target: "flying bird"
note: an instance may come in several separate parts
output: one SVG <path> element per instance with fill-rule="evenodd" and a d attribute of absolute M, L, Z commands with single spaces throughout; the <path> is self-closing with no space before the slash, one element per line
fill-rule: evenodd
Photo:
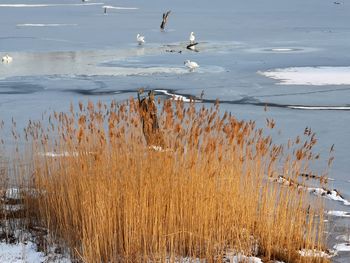
<path fill-rule="evenodd" d="M 168 17 L 171 12 L 171 10 L 170 10 L 165 13 L 163 13 L 162 22 L 160 26 L 161 30 L 163 31 L 165 28 L 166 22 L 167 24 Z"/>
<path fill-rule="evenodd" d="M 190 44 L 196 43 L 195 42 L 195 37 L 194 32 L 191 32 L 189 39 L 190 40 Z"/>
<path fill-rule="evenodd" d="M 184 60 L 184 65 L 192 71 L 197 68 L 199 68 L 199 66 L 196 62 L 188 60 L 186 60 L 185 62 Z"/>
<path fill-rule="evenodd" d="M 141 45 L 145 43 L 144 37 L 145 39 L 145 37 L 139 34 L 138 33 L 136 38 L 139 45 Z"/>
<path fill-rule="evenodd" d="M 14 58 L 10 57 L 7 53 L 6 55 L 2 57 L 2 62 L 5 63 L 11 63 L 13 59 Z"/>

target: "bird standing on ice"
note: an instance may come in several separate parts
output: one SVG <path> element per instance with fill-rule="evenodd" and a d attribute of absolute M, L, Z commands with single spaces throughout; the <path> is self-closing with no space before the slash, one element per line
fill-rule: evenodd
<path fill-rule="evenodd" d="M 145 37 L 139 34 L 137 34 L 137 41 L 139 45 L 141 45 L 145 43 L 144 37 L 145 39 Z"/>
<path fill-rule="evenodd" d="M 13 59 L 14 58 L 10 57 L 7 53 L 6 55 L 2 57 L 2 62 L 5 63 L 11 63 Z"/>
<path fill-rule="evenodd" d="M 199 68 L 199 66 L 196 62 L 188 60 L 186 60 L 185 62 L 184 60 L 184 65 L 192 71 L 197 68 Z"/>
<path fill-rule="evenodd" d="M 191 32 L 189 39 L 190 40 L 190 44 L 194 44 L 195 42 L 195 37 L 194 32 Z"/>

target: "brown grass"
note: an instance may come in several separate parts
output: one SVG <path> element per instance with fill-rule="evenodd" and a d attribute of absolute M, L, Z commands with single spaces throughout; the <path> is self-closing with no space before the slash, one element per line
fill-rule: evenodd
<path fill-rule="evenodd" d="M 144 140 L 137 103 L 132 99 L 126 103 L 106 105 L 89 103 L 86 108 L 81 103 L 77 112 L 72 108 L 70 113 L 53 113 L 47 124 L 31 122 L 25 132 L 27 140 L 32 142 L 32 156 L 35 170 L 31 181 L 39 194 L 26 205 L 43 226 L 47 227 L 53 238 L 68 247 L 73 257 L 84 262 L 143 262 L 149 260 L 159 262 L 174 261 L 180 257 L 204 258 L 209 262 L 220 262 L 228 251 L 240 251 L 248 255 L 257 254 L 266 259 L 279 259 L 288 262 L 327 262 L 326 259 L 301 259 L 297 251 L 302 248 L 324 250 L 322 207 L 321 202 L 310 201 L 307 193 L 295 187 L 282 187 L 269 179 L 282 175 L 298 182 L 298 174 L 308 170 L 308 164 L 318 157 L 311 152 L 316 141 L 313 133 L 306 133 L 285 145 L 274 145 L 270 136 L 264 135 L 264 130 L 256 128 L 254 122 L 239 121 L 229 113 L 220 114 L 218 105 L 209 109 L 191 104 L 186 106 L 181 102 L 165 101 L 159 116 L 167 147 L 160 151 L 147 147 Z M 276 123 L 267 119 L 267 129 L 273 129 Z M 55 152 L 62 156 L 50 157 L 40 153 Z"/>

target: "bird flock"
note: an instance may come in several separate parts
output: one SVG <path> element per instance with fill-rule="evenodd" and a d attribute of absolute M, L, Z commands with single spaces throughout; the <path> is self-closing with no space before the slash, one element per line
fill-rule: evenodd
<path fill-rule="evenodd" d="M 195 42 L 196 38 L 194 32 L 191 32 L 189 38 L 189 43 L 186 47 L 188 50 L 199 52 L 196 48 L 199 42 Z M 172 10 L 170 10 L 162 14 L 162 21 L 160 27 L 161 31 L 164 31 L 170 14 Z M 199 68 L 199 66 L 196 62 L 188 60 L 184 60 L 184 64 L 190 71 L 191 72 L 195 70 L 197 68 Z M 136 39 L 137 42 L 140 46 L 145 44 L 145 36 L 141 35 L 142 34 L 137 34 Z M 8 64 L 12 62 L 13 58 L 7 54 L 6 55 L 2 57 L 2 63 Z M 84 2 L 88 0 L 82 0 Z M 181 51 L 178 52 L 181 53 Z"/>
<path fill-rule="evenodd" d="M 186 47 L 187 49 L 197 52 L 199 51 L 196 49 L 196 45 L 198 45 L 198 42 L 195 42 L 196 38 L 194 32 L 191 32 L 189 38 L 189 43 Z M 184 63 L 184 64 L 190 71 L 191 72 L 195 70 L 196 68 L 200 68 L 199 67 L 198 63 L 189 60 L 185 60 Z M 164 31 L 165 29 L 166 24 L 168 20 L 169 15 L 171 12 L 171 10 L 167 11 L 168 12 L 163 13 L 162 20 L 160 27 L 161 31 Z M 145 44 L 145 36 L 141 35 L 138 33 L 136 37 L 136 40 L 139 46 L 140 44 L 140 46 L 144 44 Z M 170 50 L 170 52 L 174 52 L 174 50 Z M 178 52 L 181 53 L 181 51 Z"/>

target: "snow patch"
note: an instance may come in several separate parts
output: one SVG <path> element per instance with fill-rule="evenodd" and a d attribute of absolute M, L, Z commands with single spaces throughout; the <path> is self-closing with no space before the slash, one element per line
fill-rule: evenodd
<path fill-rule="evenodd" d="M 230 262 L 235 263 L 239 263 L 243 262 L 248 263 L 263 263 L 263 262 L 260 258 L 251 256 L 251 257 L 246 256 L 242 254 L 239 254 L 235 256 L 231 259 L 233 260 L 230 259 Z"/>
<path fill-rule="evenodd" d="M 327 214 L 332 216 L 341 217 L 350 217 L 350 212 L 342 211 L 328 211 Z"/>
<path fill-rule="evenodd" d="M 18 188 L 10 188 L 6 189 L 6 190 L 4 194 L 4 198 L 7 199 L 20 199 L 21 197 L 20 189 Z"/>
<path fill-rule="evenodd" d="M 71 153 L 69 152 L 63 152 L 59 153 L 55 152 L 42 152 L 38 153 L 38 155 L 46 157 L 53 157 L 51 158 L 60 157 L 77 157 L 78 155 L 78 153 L 76 152 Z"/>
<path fill-rule="evenodd" d="M 339 243 L 341 244 L 337 244 L 332 248 L 335 249 L 336 251 L 345 252 L 349 252 L 350 250 L 350 243 Z"/>
<path fill-rule="evenodd" d="M 335 189 L 331 190 L 327 190 L 322 188 L 307 188 L 307 190 L 311 193 L 315 194 L 315 195 L 324 197 L 330 200 L 342 202 L 344 205 L 349 206 L 350 204 L 350 202 L 342 197 L 339 192 Z"/>
<path fill-rule="evenodd" d="M 347 242 L 350 242 L 350 235 L 339 235 L 334 239 L 339 240 Z"/>
<path fill-rule="evenodd" d="M 41 252 L 37 252 L 36 250 L 36 246 L 33 242 L 29 242 L 26 244 L 22 243 L 16 244 L 12 244 L 0 243 L 0 262 L 15 263 L 21 263 L 25 262 L 30 263 L 44 262 L 45 261 L 45 257 L 43 253 Z"/>
<path fill-rule="evenodd" d="M 280 68 L 272 70 L 266 71 L 258 71 L 258 74 L 280 81 L 279 84 L 284 85 L 350 85 L 350 67 L 331 67 L 325 66 L 323 67 L 300 67 Z"/>
<path fill-rule="evenodd" d="M 324 251 L 320 251 L 312 249 L 301 249 L 303 250 L 299 250 L 299 254 L 303 257 L 316 257 L 329 258 L 333 256 L 329 254 Z"/>
<path fill-rule="evenodd" d="M 278 178 L 269 178 L 274 182 L 276 182 L 282 185 L 291 187 L 295 187 L 299 190 L 303 190 L 307 191 L 312 194 L 329 199 L 330 200 L 342 202 L 344 205 L 348 206 L 350 205 L 350 201 L 346 200 L 336 189 L 330 190 L 322 188 L 312 187 L 308 187 L 304 185 L 289 179 L 281 175 L 282 176 L 278 176 Z"/>

